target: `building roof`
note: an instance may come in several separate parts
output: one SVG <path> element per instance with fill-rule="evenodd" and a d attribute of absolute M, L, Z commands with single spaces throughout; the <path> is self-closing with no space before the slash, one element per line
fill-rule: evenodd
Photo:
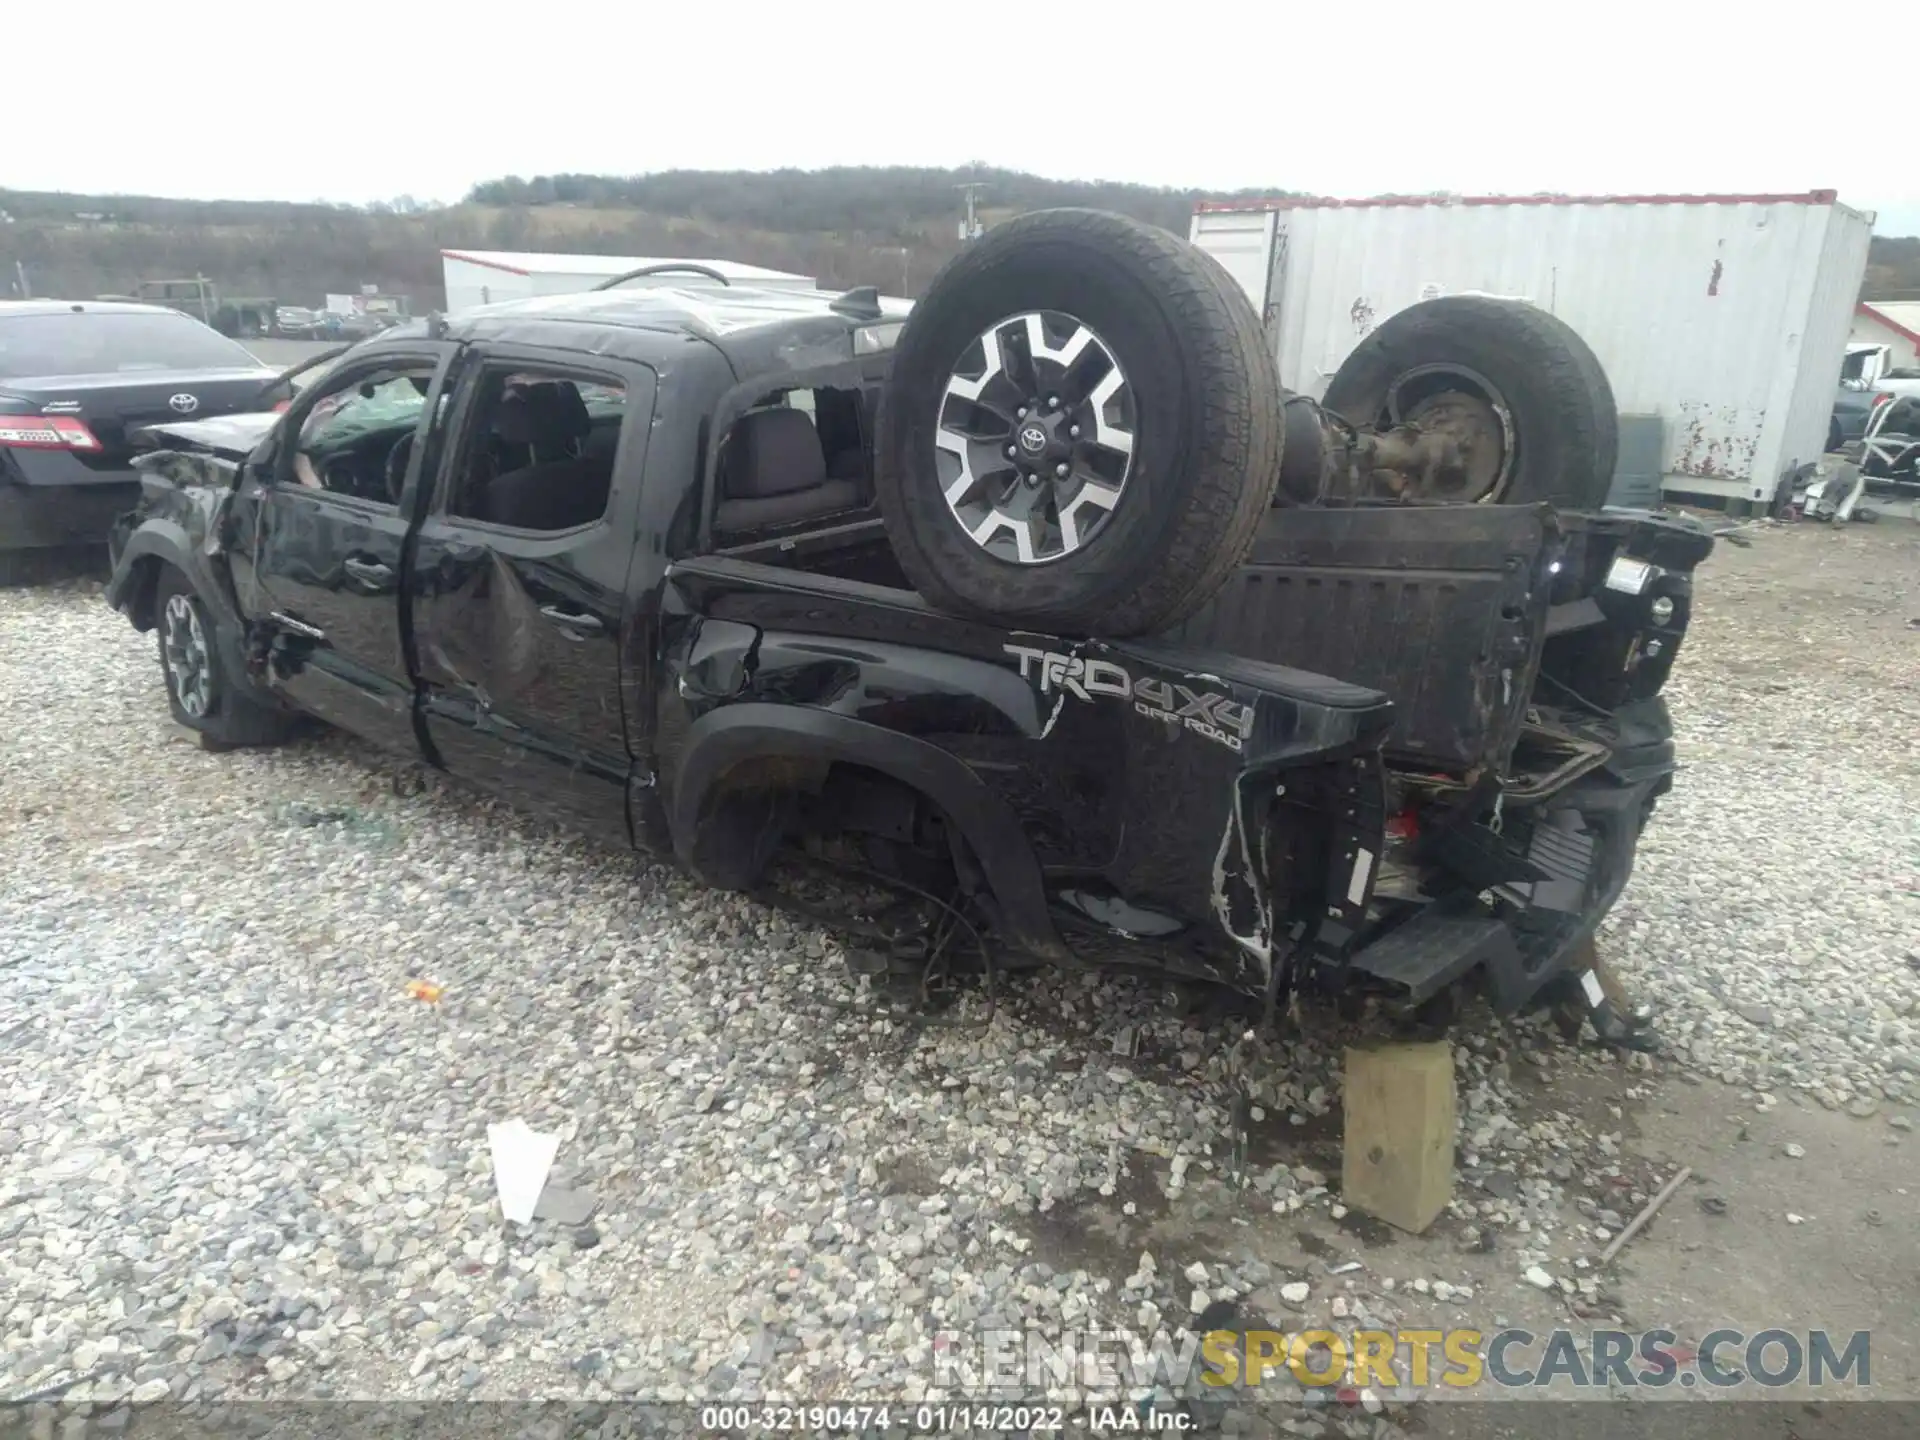
<path fill-rule="evenodd" d="M 1195 209 L 1201 213 L 1287 209 L 1396 207 L 1483 207 L 1506 206 L 1799 204 L 1820 205 L 1837 203 L 1837 191 L 1816 190 L 1802 193 L 1582 195 L 1485 195 L 1381 196 L 1351 199 L 1317 196 L 1294 196 L 1197 202 Z"/>
<path fill-rule="evenodd" d="M 734 261 L 680 256 L 653 257 L 535 252 L 442 249 L 442 258 L 462 261 L 515 274 L 555 274 L 604 278 L 645 267 L 683 262 L 709 267 L 736 283 L 801 282 L 811 287 L 814 278 Z"/>
<path fill-rule="evenodd" d="M 1916 344 L 1920 344 L 1920 302 L 1861 301 L 1857 306 L 1858 312 L 1877 320 Z"/>

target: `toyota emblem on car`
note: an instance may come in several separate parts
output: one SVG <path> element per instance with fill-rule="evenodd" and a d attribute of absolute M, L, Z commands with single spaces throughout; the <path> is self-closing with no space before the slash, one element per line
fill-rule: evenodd
<path fill-rule="evenodd" d="M 1029 425 L 1022 428 L 1019 434 L 1019 440 L 1021 447 L 1030 453 L 1038 454 L 1045 449 L 1047 442 L 1047 432 L 1039 425 Z"/>
<path fill-rule="evenodd" d="M 199 402 L 196 396 L 190 393 L 183 392 L 172 395 L 167 402 L 170 408 L 178 413 L 187 414 L 197 410 Z"/>

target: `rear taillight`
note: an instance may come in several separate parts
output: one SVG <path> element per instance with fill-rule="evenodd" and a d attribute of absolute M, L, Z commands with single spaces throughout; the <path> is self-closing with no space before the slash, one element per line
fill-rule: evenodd
<path fill-rule="evenodd" d="M 71 416 L 28 416 L 0 415 L 0 448 L 61 449 L 83 451 L 99 451 L 102 444 L 83 421 Z"/>
<path fill-rule="evenodd" d="M 289 409 L 291 405 L 291 398 L 279 402 L 272 407 L 274 413 L 283 413 Z"/>
<path fill-rule="evenodd" d="M 1872 408 L 1877 408 L 1891 402 L 1894 397 L 1891 393 L 1885 392 L 1876 393 L 1872 401 Z"/>

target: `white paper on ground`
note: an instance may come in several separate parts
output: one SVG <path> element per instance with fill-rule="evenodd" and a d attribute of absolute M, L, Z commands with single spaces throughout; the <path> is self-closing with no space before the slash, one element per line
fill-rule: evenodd
<path fill-rule="evenodd" d="M 506 1219 L 523 1224 L 530 1223 L 558 1149 L 559 1136 L 534 1133 L 521 1119 L 488 1125 L 488 1137 L 499 1199 Z"/>

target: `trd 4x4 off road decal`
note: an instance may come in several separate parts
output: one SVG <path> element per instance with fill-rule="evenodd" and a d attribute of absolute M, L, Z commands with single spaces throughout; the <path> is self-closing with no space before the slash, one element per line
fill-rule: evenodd
<path fill-rule="evenodd" d="M 1198 692 L 1186 685 L 1151 677 L 1135 678 L 1118 663 L 1009 644 L 1002 649 L 1019 660 L 1022 678 L 1038 681 L 1042 694 L 1057 690 L 1085 701 L 1099 696 L 1131 700 L 1136 712 L 1149 718 L 1178 724 L 1239 752 L 1252 730 L 1253 708 L 1212 691 Z"/>

